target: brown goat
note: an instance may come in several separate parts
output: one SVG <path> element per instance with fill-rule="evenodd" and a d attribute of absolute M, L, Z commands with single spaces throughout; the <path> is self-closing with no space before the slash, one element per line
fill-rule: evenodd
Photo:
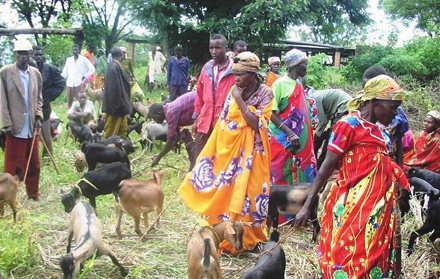
<path fill-rule="evenodd" d="M 93 104 L 95 104 L 95 102 L 98 102 L 98 111 L 102 110 L 101 109 L 102 103 L 102 98 L 104 89 L 103 88 L 95 89 L 88 88 L 87 91 L 87 93 L 88 97 Z"/>
<path fill-rule="evenodd" d="M 155 103 L 148 99 L 147 104 L 142 103 L 144 102 L 139 101 L 134 103 L 134 110 L 140 114 L 138 115 L 141 115 L 146 118 L 148 118 L 148 116 L 149 110 L 151 105 Z"/>
<path fill-rule="evenodd" d="M 3 219 L 4 213 L 4 205 L 5 203 L 9 204 L 12 210 L 13 210 L 13 214 L 14 222 L 17 222 L 17 214 L 18 208 L 16 204 L 16 199 L 18 187 L 18 182 L 22 179 L 21 174 L 21 169 L 17 167 L 15 177 L 8 173 L 1 173 L 0 176 L 0 215 Z"/>
<path fill-rule="evenodd" d="M 210 279 L 224 279 L 220 267 L 220 262 L 218 252 L 219 246 L 222 241 L 226 239 L 236 250 L 241 250 L 243 247 L 243 236 L 245 228 L 245 223 L 228 220 L 227 221 L 211 226 L 202 227 L 198 232 L 194 233 L 188 243 L 187 249 L 188 271 L 188 279 L 201 279 L 206 273 Z"/>
<path fill-rule="evenodd" d="M 145 230 L 149 228 L 148 213 L 155 210 L 158 216 L 161 212 L 163 207 L 164 195 L 160 185 L 161 183 L 161 177 L 163 172 L 154 172 L 152 180 L 129 179 L 121 181 L 118 187 L 115 191 L 116 213 L 117 211 L 118 221 L 116 230 L 118 239 L 122 239 L 121 228 L 121 220 L 124 211 L 133 217 L 135 224 L 135 232 L 140 237 L 144 236 L 140 229 L 140 217 L 143 213 Z M 158 218 L 155 225 L 159 226 L 159 220 Z"/>
<path fill-rule="evenodd" d="M 114 254 L 106 243 L 102 239 L 102 227 L 101 223 L 94 213 L 90 205 L 84 202 L 78 202 L 70 213 L 70 221 L 68 231 L 68 237 L 67 254 L 60 257 L 60 266 L 64 274 L 64 279 L 70 279 L 75 277 L 78 275 L 80 268 L 86 260 L 92 257 L 96 250 L 97 256 L 108 255 L 111 259 L 113 263 L 119 267 L 122 276 L 125 277 L 127 273 L 120 263 L 119 263 Z M 75 239 L 76 246 L 71 252 L 71 243 L 73 238 Z"/>

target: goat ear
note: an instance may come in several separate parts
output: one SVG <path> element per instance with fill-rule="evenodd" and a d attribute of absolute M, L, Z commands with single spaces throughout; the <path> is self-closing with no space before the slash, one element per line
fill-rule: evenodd
<path fill-rule="evenodd" d="M 236 233 L 232 226 L 227 226 L 227 231 L 229 234 L 234 235 Z"/>

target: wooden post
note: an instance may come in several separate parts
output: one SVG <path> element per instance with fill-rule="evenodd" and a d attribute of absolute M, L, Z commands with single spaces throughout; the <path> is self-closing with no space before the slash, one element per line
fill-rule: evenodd
<path fill-rule="evenodd" d="M 135 51 L 135 44 L 137 43 L 133 42 L 129 42 L 130 55 L 129 55 L 132 61 L 134 61 Z"/>
<path fill-rule="evenodd" d="M 336 51 L 335 54 L 335 66 L 336 68 L 340 68 L 341 60 L 341 53 L 340 51 Z"/>
<path fill-rule="evenodd" d="M 21 34 L 47 34 L 70 35 L 74 35 L 75 37 L 75 43 L 81 46 L 83 46 L 82 45 L 84 41 L 84 33 L 82 28 L 28 28 L 20 29 L 0 28 L 0 36 L 11 36 Z"/>

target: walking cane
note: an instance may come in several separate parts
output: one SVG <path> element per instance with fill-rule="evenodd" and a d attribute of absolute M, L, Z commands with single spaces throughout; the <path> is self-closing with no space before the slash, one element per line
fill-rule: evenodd
<path fill-rule="evenodd" d="M 401 230 L 401 216 L 399 202 L 398 202 L 402 195 L 397 195 L 400 189 L 397 185 L 396 190 L 396 195 L 397 199 L 396 206 L 396 248 L 395 258 L 396 262 L 396 274 L 395 278 L 401 278 L 402 268 L 402 248 L 401 243 L 402 245 Z M 396 142 L 397 149 L 396 147 L 396 157 L 398 165 L 402 168 L 403 166 L 403 155 L 402 136 L 398 135 Z"/>

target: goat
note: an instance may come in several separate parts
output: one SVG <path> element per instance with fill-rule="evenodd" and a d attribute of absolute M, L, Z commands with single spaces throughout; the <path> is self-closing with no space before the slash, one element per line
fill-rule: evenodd
<path fill-rule="evenodd" d="M 88 97 L 93 104 L 95 105 L 95 102 L 98 102 L 98 111 L 100 111 L 102 106 L 102 100 L 104 88 L 95 89 L 87 88 L 87 93 Z"/>
<path fill-rule="evenodd" d="M 93 171 L 85 173 L 80 181 L 75 187 L 73 187 L 70 193 L 65 193 L 63 189 L 61 192 L 62 196 L 62 202 L 65 208 L 65 212 L 70 213 L 73 208 L 79 201 L 81 195 L 89 199 L 90 203 L 96 212 L 96 196 L 105 195 L 113 193 L 121 181 L 127 179 L 131 178 L 131 170 L 125 163 L 115 162 Z"/>
<path fill-rule="evenodd" d="M 429 194 L 432 192 L 435 196 L 440 196 L 440 190 L 439 190 L 435 188 L 429 183 L 423 179 L 416 177 L 412 177 L 408 179 L 409 183 L 414 189 L 415 192 L 421 192 Z"/>
<path fill-rule="evenodd" d="M 310 189 L 311 183 L 299 183 L 297 184 L 271 187 L 269 202 L 268 217 L 268 228 L 272 227 L 276 231 L 278 228 L 278 220 L 279 214 L 287 214 L 291 215 L 296 214 L 300 211 L 306 200 Z M 319 223 L 317 218 L 318 214 L 319 197 L 317 197 L 314 202 L 310 218 L 312 221 L 314 228 L 312 239 L 312 241 L 316 242 L 320 229 Z"/>
<path fill-rule="evenodd" d="M 134 110 L 140 115 L 146 118 L 148 118 L 148 115 L 150 107 L 152 103 L 150 100 L 148 103 L 148 105 L 147 105 L 140 101 L 134 103 Z"/>
<path fill-rule="evenodd" d="M 64 279 L 70 279 L 76 277 L 79 273 L 80 268 L 86 260 L 92 257 L 96 250 L 97 256 L 108 255 L 114 264 L 119 267 L 122 276 L 126 277 L 128 273 L 118 261 L 110 248 L 102 239 L 102 226 L 100 221 L 92 211 L 89 204 L 79 201 L 73 209 L 70 215 L 70 219 L 68 231 L 68 237 L 67 254 L 60 257 L 60 266 L 64 275 Z M 76 246 L 71 252 L 71 243 L 73 238 L 75 239 Z"/>
<path fill-rule="evenodd" d="M 440 190 L 440 174 L 424 169 L 420 169 L 413 167 L 409 169 L 408 174 L 408 178 L 411 178 L 416 177 L 424 180 L 430 184 L 430 185 L 439 190 Z"/>
<path fill-rule="evenodd" d="M 141 122 L 132 124 L 128 124 L 127 127 L 127 137 L 132 131 L 136 131 L 137 134 L 140 135 L 142 134 L 142 130 L 143 124 L 145 121 L 143 121 Z"/>
<path fill-rule="evenodd" d="M 150 150 L 151 151 L 153 147 L 155 140 L 160 140 L 164 142 L 168 141 L 167 140 L 168 127 L 168 123 L 164 121 L 162 124 L 154 123 L 156 122 L 151 122 L 145 125 L 144 133 L 143 133 L 142 138 L 140 141 L 141 145 L 143 150 L 147 144 L 147 142 L 149 142 Z"/>
<path fill-rule="evenodd" d="M 16 199 L 18 187 L 18 182 L 23 179 L 22 174 L 21 168 L 17 167 L 15 173 L 15 177 L 8 173 L 1 173 L 0 176 L 0 214 L 3 219 L 4 213 L 4 205 L 5 203 L 9 204 L 13 212 L 13 217 L 15 224 L 17 221 L 17 216 L 18 208 L 16 204 Z"/>
<path fill-rule="evenodd" d="M 86 124 L 82 125 L 82 126 L 77 123 L 74 121 L 69 121 L 66 125 L 66 135 L 65 144 L 67 144 L 67 140 L 69 135 L 73 138 L 75 143 L 77 142 L 81 143 L 85 141 L 92 141 L 93 134 L 91 128 Z"/>
<path fill-rule="evenodd" d="M 109 146 L 112 144 L 117 147 L 122 149 L 123 148 L 127 154 L 128 155 L 135 152 L 136 147 L 134 145 L 132 140 L 128 137 L 124 139 L 121 139 L 121 137 L 117 135 L 114 135 L 110 137 L 99 142 L 98 143 Z"/>
<path fill-rule="evenodd" d="M 264 251 L 262 255 L 258 258 L 256 263 L 254 267 L 246 271 L 240 278 L 243 279 L 285 279 L 285 274 L 286 260 L 284 250 L 280 245 L 276 246 L 279 239 L 279 232 L 275 231 L 271 232 L 270 241 L 264 245 Z"/>
<path fill-rule="evenodd" d="M 154 211 L 159 215 L 163 208 L 164 194 L 160 186 L 162 173 L 160 172 L 153 172 L 153 180 L 145 180 L 135 179 L 123 180 L 115 190 L 114 192 L 116 205 L 116 210 L 118 221 L 116 230 L 118 239 L 122 239 L 121 230 L 121 220 L 124 211 L 133 217 L 135 224 L 135 231 L 138 236 L 142 238 L 143 234 L 141 232 L 139 227 L 141 214 L 143 213 L 145 230 L 149 228 L 148 215 L 149 212 Z M 159 227 L 159 218 L 155 224 Z"/>
<path fill-rule="evenodd" d="M 130 162 L 127 154 L 124 149 L 117 148 L 113 148 L 99 143 L 93 143 L 83 142 L 82 147 L 81 145 L 81 150 L 85 155 L 86 160 L 88 165 L 89 171 L 95 170 L 97 163 L 106 163 L 121 162 L 125 162 L 130 168 Z"/>
<path fill-rule="evenodd" d="M 410 238 L 408 246 L 408 256 L 412 254 L 415 241 L 418 237 L 428 233 L 434 230 L 434 231 L 429 237 L 429 241 L 433 243 L 436 239 L 440 237 L 440 202 L 433 192 L 431 192 L 429 197 L 428 208 L 425 221 L 421 228 L 420 228 L 414 232 L 412 232 Z"/>
<path fill-rule="evenodd" d="M 243 246 L 244 223 L 228 220 L 227 221 L 213 225 L 212 227 L 208 226 L 203 227 L 197 232 L 193 234 L 188 243 L 187 249 L 188 271 L 188 279 L 199 279 L 203 277 L 203 275 L 208 274 L 209 278 L 216 279 L 224 279 L 220 267 L 220 262 L 218 254 L 218 249 L 221 242 L 226 239 L 236 250 L 241 250 Z"/>

